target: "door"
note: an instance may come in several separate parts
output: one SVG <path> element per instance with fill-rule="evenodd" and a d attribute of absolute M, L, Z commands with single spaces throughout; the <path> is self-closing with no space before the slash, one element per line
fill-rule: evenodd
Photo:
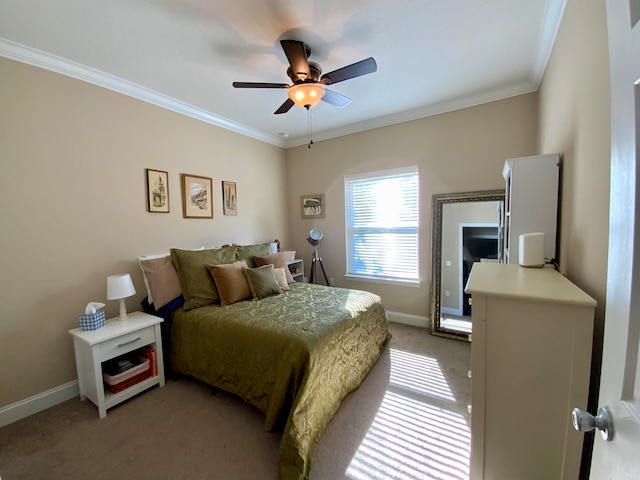
<path fill-rule="evenodd" d="M 640 456 L 637 449 L 640 444 L 640 359 L 639 354 L 640 330 L 640 249 L 634 247 L 640 240 L 640 226 L 636 199 L 640 193 L 637 175 L 637 156 L 640 145 L 640 85 L 640 0 L 607 0 L 607 14 L 611 77 L 612 154 L 608 276 L 602 371 L 599 403 L 600 407 L 608 406 L 612 413 L 614 433 L 612 441 L 607 442 L 596 434 L 590 476 L 591 480 L 637 478 L 640 471 Z"/>

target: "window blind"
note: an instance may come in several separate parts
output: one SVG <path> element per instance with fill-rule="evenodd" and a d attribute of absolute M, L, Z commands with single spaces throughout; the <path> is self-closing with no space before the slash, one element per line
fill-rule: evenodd
<path fill-rule="evenodd" d="M 419 202 L 419 181 L 417 166 L 412 168 L 345 177 L 347 256 L 347 274 L 380 279 L 419 281 L 418 250 Z"/>

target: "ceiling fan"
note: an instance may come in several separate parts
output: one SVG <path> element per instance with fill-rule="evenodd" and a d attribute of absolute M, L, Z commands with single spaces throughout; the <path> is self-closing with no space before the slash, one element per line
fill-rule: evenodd
<path fill-rule="evenodd" d="M 233 88 L 249 88 L 288 89 L 288 99 L 273 113 L 278 114 L 286 113 L 295 105 L 308 109 L 316 105 L 322 100 L 339 108 L 343 108 L 351 102 L 350 98 L 324 88 L 329 85 L 378 71 L 376 61 L 371 57 L 322 75 L 322 70 L 319 64 L 307 60 L 312 50 L 302 42 L 294 40 L 281 40 L 281 45 L 290 64 L 287 74 L 292 81 L 292 85 L 281 83 L 242 82 L 233 82 Z"/>

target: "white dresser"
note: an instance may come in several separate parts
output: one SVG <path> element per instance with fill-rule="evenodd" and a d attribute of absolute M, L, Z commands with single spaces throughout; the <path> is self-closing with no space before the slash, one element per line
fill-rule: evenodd
<path fill-rule="evenodd" d="M 472 435 L 471 480 L 552 480 L 556 479 L 573 480 L 578 478 L 584 434 L 573 429 L 570 413 L 575 406 L 586 410 L 589 382 L 595 301 L 566 278 L 551 268 L 525 268 L 515 264 L 474 263 L 465 292 L 472 294 L 472 396 L 471 429 Z"/>

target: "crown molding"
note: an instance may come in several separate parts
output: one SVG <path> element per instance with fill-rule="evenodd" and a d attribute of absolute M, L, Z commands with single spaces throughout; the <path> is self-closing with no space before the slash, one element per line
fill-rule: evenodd
<path fill-rule="evenodd" d="M 375 118 L 365 121 L 313 133 L 314 142 L 340 137 L 407 122 L 471 107 L 537 91 L 539 81 L 530 81 L 506 88 L 494 90 L 477 95 L 460 98 L 399 113 Z M 291 148 L 308 144 L 307 136 L 298 136 L 289 139 L 283 148 Z"/>
<path fill-rule="evenodd" d="M 565 12 L 567 0 L 547 0 L 540 31 L 537 50 L 532 73 L 532 77 L 535 79 L 536 87 L 536 91 L 541 82 L 554 46 Z"/>
<path fill-rule="evenodd" d="M 277 136 L 269 135 L 204 110 L 106 73 L 42 51 L 0 38 L 0 56 L 44 69 L 89 83 L 190 117 L 251 138 L 280 147 L 284 147 L 283 139 Z"/>

